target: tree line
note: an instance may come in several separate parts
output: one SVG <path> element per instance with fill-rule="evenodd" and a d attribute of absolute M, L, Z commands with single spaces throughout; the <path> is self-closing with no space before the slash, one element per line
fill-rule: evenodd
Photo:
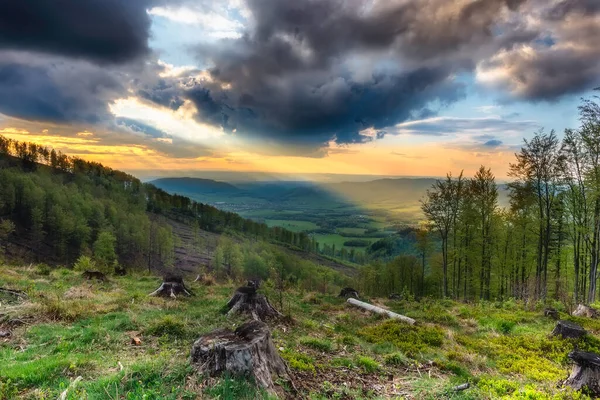
<path fill-rule="evenodd" d="M 507 207 L 499 207 L 499 186 L 491 170 L 482 165 L 472 178 L 466 178 L 462 172 L 455 176 L 450 173 L 443 179 L 438 179 L 422 200 L 421 207 L 425 218 L 424 225 L 415 231 L 412 250 L 394 260 L 369 264 L 361 270 L 360 285 L 372 293 L 388 294 L 392 291 L 404 290 L 415 295 L 431 295 L 466 300 L 487 300 L 511 298 L 536 301 L 551 299 L 592 303 L 597 299 L 598 266 L 600 258 L 600 105 L 596 96 L 582 101 L 579 110 L 581 126 L 577 129 L 567 129 L 561 141 L 554 132 L 537 131 L 531 140 L 525 140 L 509 169 L 510 183 L 500 187 L 508 192 L 509 203 Z"/>

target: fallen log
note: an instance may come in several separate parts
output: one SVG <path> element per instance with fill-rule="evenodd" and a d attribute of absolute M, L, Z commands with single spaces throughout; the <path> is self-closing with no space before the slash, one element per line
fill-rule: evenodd
<path fill-rule="evenodd" d="M 591 307 L 587 306 L 583 304 L 579 304 L 575 310 L 572 314 L 574 316 L 592 318 L 596 318 L 600 317 L 600 312 L 597 310 Z"/>
<path fill-rule="evenodd" d="M 376 306 L 360 301 L 353 298 L 350 298 L 346 301 L 350 304 L 356 306 L 365 310 L 379 314 L 388 316 L 389 318 L 398 319 L 408 323 L 412 325 L 417 321 L 409 317 L 399 314 L 393 312 L 380 307 Z"/>
<path fill-rule="evenodd" d="M 275 386 L 274 381 L 281 379 L 287 380 L 294 387 L 290 372 L 284 361 L 278 353 L 271 339 L 271 333 L 267 325 L 260 321 L 249 321 L 240 326 L 233 332 L 227 329 L 215 331 L 202 336 L 193 344 L 191 352 L 191 363 L 202 374 L 210 376 L 219 376 L 225 373 L 236 376 L 252 377 L 257 384 L 275 394 Z"/>
<path fill-rule="evenodd" d="M 580 351 L 572 351 L 568 356 L 574 363 L 573 369 L 571 374 L 565 382 L 565 385 L 567 385 L 578 391 L 585 388 L 595 397 L 600 396 L 600 356 L 596 354 Z"/>
<path fill-rule="evenodd" d="M 176 298 L 178 295 L 182 294 L 186 296 L 191 296 L 193 295 L 189 289 L 185 285 L 182 277 L 177 275 L 167 274 L 163 279 L 163 281 L 159 288 L 153 292 L 148 295 L 151 296 L 156 296 Z"/>
<path fill-rule="evenodd" d="M 554 329 L 551 333 L 552 336 L 556 336 L 559 335 L 563 338 L 579 338 L 586 335 L 587 331 L 582 327 L 572 322 L 562 320 L 557 322 L 557 324 Z"/>
<path fill-rule="evenodd" d="M 21 290 L 12 289 L 4 288 L 0 287 L 0 292 L 13 296 L 18 297 L 28 297 L 26 292 L 25 292 Z"/>

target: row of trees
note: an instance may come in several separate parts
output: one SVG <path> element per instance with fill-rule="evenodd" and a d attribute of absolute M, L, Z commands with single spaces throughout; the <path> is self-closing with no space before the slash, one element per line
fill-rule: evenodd
<path fill-rule="evenodd" d="M 554 131 L 547 133 L 539 130 L 531 140 L 526 140 L 514 163 L 510 164 L 510 177 L 514 178 L 506 187 L 510 201 L 509 207 L 499 207 L 498 185 L 491 170 L 482 166 L 470 180 L 461 174 L 454 178 L 450 173 L 444 180 L 438 180 L 422 201 L 422 209 L 426 217 L 428 230 L 438 238 L 440 258 L 440 296 L 467 299 L 512 298 L 543 300 L 551 296 L 558 299 L 572 296 L 578 301 L 594 302 L 597 297 L 598 266 L 600 258 L 600 105 L 594 100 L 585 100 L 580 107 L 581 127 L 575 130 L 567 130 L 561 143 Z M 438 254 L 432 254 L 430 258 L 433 262 Z"/>

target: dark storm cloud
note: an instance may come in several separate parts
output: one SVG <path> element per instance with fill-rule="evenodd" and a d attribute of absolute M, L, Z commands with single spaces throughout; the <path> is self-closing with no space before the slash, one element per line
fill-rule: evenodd
<path fill-rule="evenodd" d="M 108 102 L 126 92 L 126 88 L 119 74 L 104 69 L 83 61 L 73 61 L 50 57 L 40 58 L 30 54 L 0 52 L 0 113 L 23 119 L 68 123 L 73 122 L 96 124 L 109 118 Z"/>
<path fill-rule="evenodd" d="M 134 59 L 149 53 L 148 43 L 150 20 L 146 10 L 152 0 L 0 0 L 0 49 L 29 50 L 80 58 L 84 58 L 104 63 L 120 63 Z"/>
<path fill-rule="evenodd" d="M 474 68 L 474 61 L 463 54 L 463 50 L 485 45 L 493 40 L 493 26 L 498 13 L 515 11 L 525 0 L 490 0 L 466 1 L 455 4 L 440 0 L 425 2 L 380 2 L 376 4 L 335 0 L 301 0 L 297 1 L 249 0 L 248 6 L 252 16 L 251 27 L 242 38 L 198 46 L 199 57 L 212 64 L 210 80 L 187 85 L 183 96 L 193 102 L 199 110 L 198 120 L 217 125 L 241 135 L 265 137 L 292 144 L 305 143 L 321 146 L 334 139 L 337 143 L 358 143 L 384 137 L 386 128 L 411 118 L 422 118 L 434 115 L 439 107 L 463 98 L 463 86 L 452 79 L 454 74 Z M 160 104 L 172 104 L 175 98 L 170 89 L 173 85 L 165 84 L 143 96 Z M 380 131 L 375 135 L 364 135 L 360 132 L 368 128 Z"/>

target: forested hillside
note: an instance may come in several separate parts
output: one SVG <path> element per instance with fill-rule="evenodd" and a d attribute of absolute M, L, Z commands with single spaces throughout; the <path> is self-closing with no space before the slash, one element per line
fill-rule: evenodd
<path fill-rule="evenodd" d="M 306 234 L 293 232 L 277 227 L 270 228 L 264 224 L 245 219 L 234 213 L 225 212 L 182 196 L 169 194 L 153 185 L 140 182 L 137 178 L 93 162 L 88 162 L 33 143 L 18 142 L 0 136 L 0 237 L 4 253 L 24 259 L 32 257 L 47 263 L 73 264 L 81 255 L 93 255 L 104 264 L 141 268 L 159 268 L 172 266 L 176 239 L 169 221 L 176 220 L 199 229 L 217 233 L 228 232 L 250 239 L 260 239 L 308 251 L 314 251 L 317 245 Z"/>

